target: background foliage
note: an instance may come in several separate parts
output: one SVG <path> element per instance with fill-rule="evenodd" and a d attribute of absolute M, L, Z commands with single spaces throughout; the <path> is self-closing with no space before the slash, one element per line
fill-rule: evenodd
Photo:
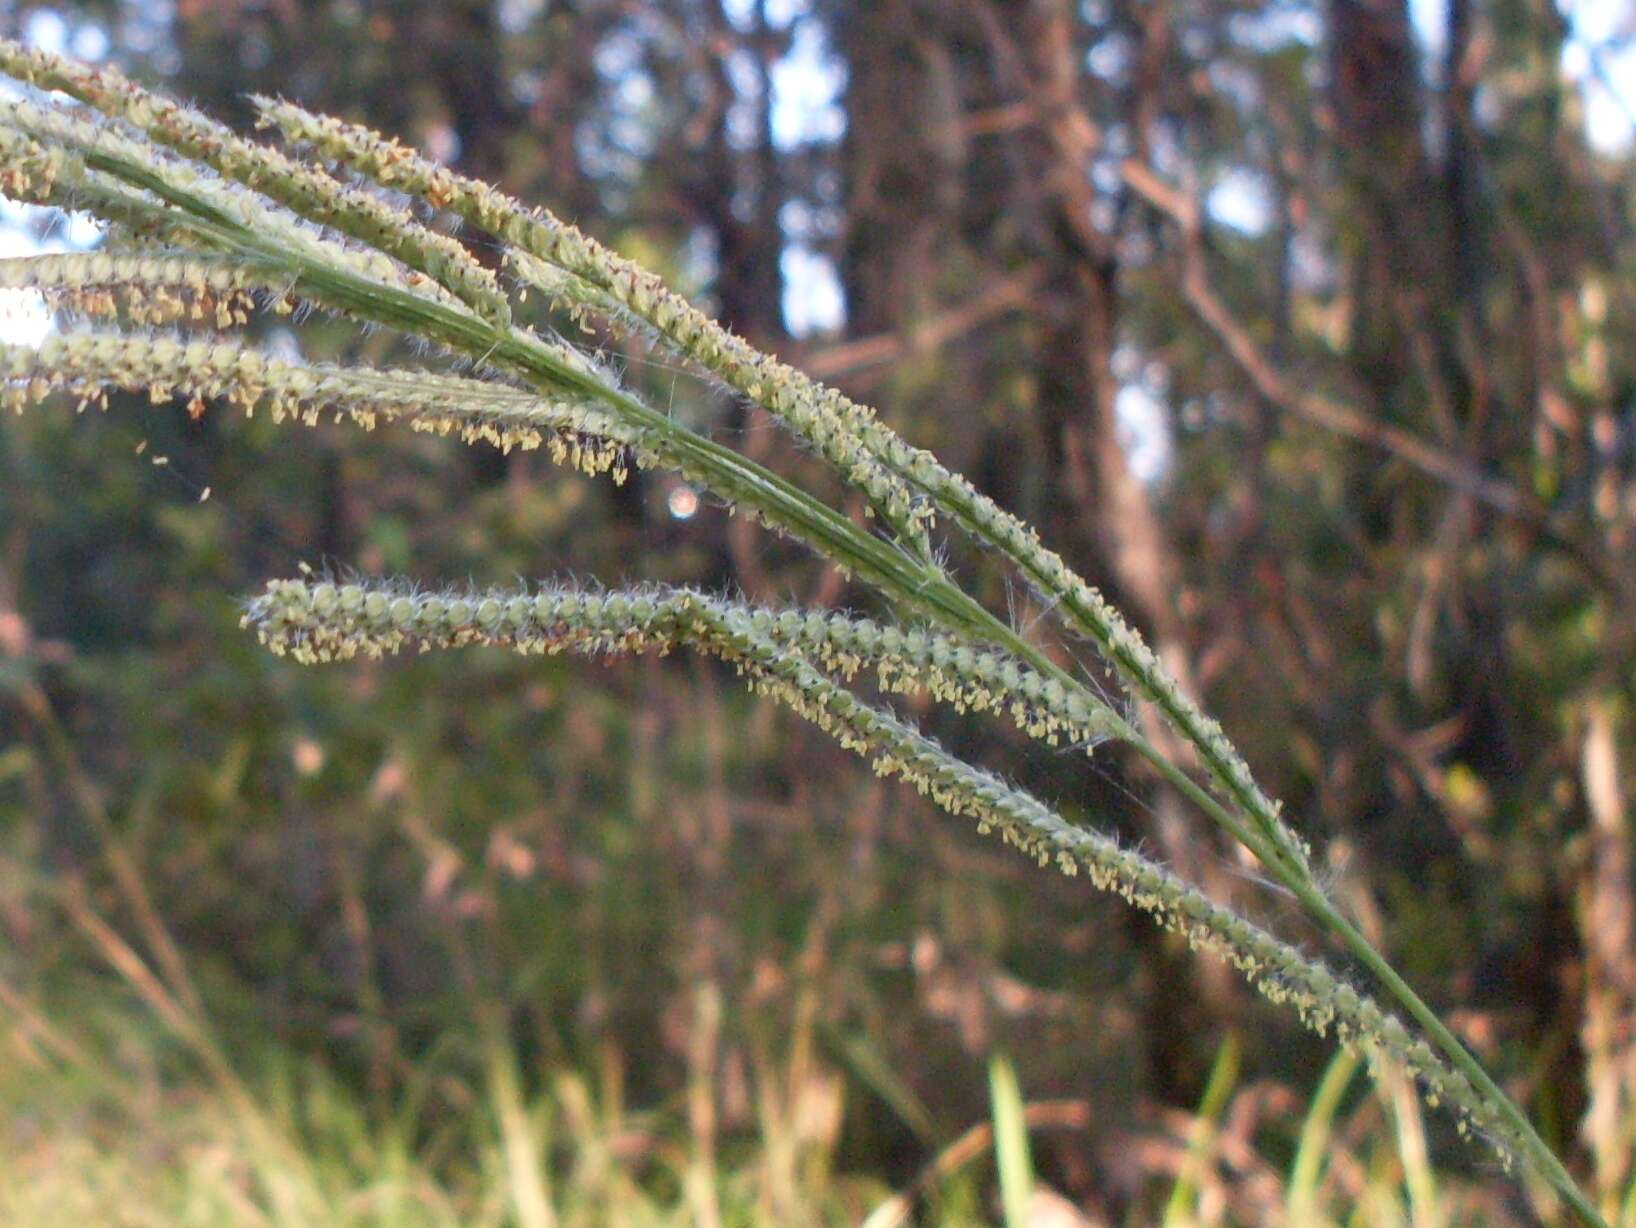
<path fill-rule="evenodd" d="M 142 1222 L 854 1222 L 918 1181 L 927 1222 L 1305 1220 L 1358 1208 L 1372 1222 L 1527 1219 L 1535 1207 L 1391 1086 L 1378 1095 L 1214 968 L 1111 902 L 961 835 L 705 663 L 672 657 L 601 668 L 481 653 L 310 672 L 264 656 L 239 629 L 235 597 L 303 562 L 487 583 L 567 571 L 847 604 L 845 580 L 659 476 L 617 486 L 407 433 L 291 432 L 130 402 L 107 414 L 0 421 L 0 1022 L 12 1044 L 0 1104 L 11 1143 L 4 1218 L 56 1223 L 62 1206 Z M 701 297 L 737 330 L 856 395 L 1028 519 L 1138 621 L 1331 859 L 1336 893 L 1521 1096 L 1610 1207 L 1636 1221 L 1636 967 L 1630 863 L 1632 403 L 1632 160 L 1612 108 L 1636 18 L 1527 0 L 1146 3 L 670 0 L 187 3 L 0 7 L 9 32 L 122 65 L 243 123 L 251 90 L 364 120 L 571 218 Z M 1223 896 L 1264 912 L 1252 874 L 1132 763 L 1055 754 L 938 715 L 938 735 L 1076 811 L 1102 816 Z M 804 463 L 765 421 L 662 364 L 634 359 L 628 379 L 761 459 Z M 1001 1194 L 974 1122 L 1033 1122 L 1034 1201 Z M 959 571 L 1024 627 L 1039 613 L 969 557 Z M 84 229 L 19 215 L 17 228 L 54 246 L 91 241 Z M 331 359 L 351 330 L 303 332 L 310 357 Z M 1334 1113 L 1338 1158 L 1302 1177 Z"/>

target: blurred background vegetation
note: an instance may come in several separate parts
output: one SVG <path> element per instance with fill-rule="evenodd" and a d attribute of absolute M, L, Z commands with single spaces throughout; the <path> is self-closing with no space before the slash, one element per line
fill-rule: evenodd
<path fill-rule="evenodd" d="M 0 1214 L 5 1224 L 775 1224 L 1524 1223 L 1553 1214 L 1390 1078 L 1377 1086 L 1209 963 L 1112 901 L 985 844 L 696 659 L 537 663 L 483 651 L 312 671 L 264 656 L 238 628 L 237 598 L 301 563 L 485 583 L 558 574 L 695 583 L 771 601 L 857 602 L 845 580 L 658 474 L 618 486 L 408 432 L 301 432 L 127 399 L 106 416 L 43 412 L 0 422 Z M 1636 932 L 1629 809 L 1636 630 L 1636 224 L 1631 143 L 1636 13 L 1618 0 L 399 0 L 0 3 L 6 33 L 125 68 L 242 125 L 254 90 L 365 121 L 560 213 L 661 271 L 748 337 L 850 391 L 1027 518 L 1127 611 L 1224 724 L 1330 865 L 1336 894 L 1523 1100 L 1615 1218 L 1636 1225 Z M 923 711 L 939 737 L 1165 858 L 1251 912 L 1293 925 L 1289 909 L 1132 762 L 1033 749 L 1002 729 Z M 807 464 L 763 419 L 638 352 L 623 359 L 631 383 L 763 461 Z M 331 323 L 266 321 L 263 339 L 319 358 L 394 345 Z M 954 557 L 961 578 L 1043 635 L 1049 619 L 977 557 Z M 94 243 L 89 226 L 11 212 L 9 251 Z M 45 328 L 37 308 L 15 300 L 6 329 Z"/>

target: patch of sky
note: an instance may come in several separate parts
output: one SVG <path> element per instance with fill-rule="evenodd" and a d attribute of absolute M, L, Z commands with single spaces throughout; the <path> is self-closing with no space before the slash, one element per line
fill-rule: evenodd
<path fill-rule="evenodd" d="M 592 121 L 582 126 L 576 135 L 576 149 L 588 173 L 602 182 L 616 208 L 641 170 L 642 162 L 653 152 L 655 137 L 652 120 L 654 87 L 643 60 L 642 47 L 638 39 L 627 31 L 607 38 L 598 49 L 593 62 L 602 83 L 601 102 Z"/>
<path fill-rule="evenodd" d="M 846 119 L 840 100 L 847 80 L 843 62 L 831 51 L 823 25 L 814 21 L 802 21 L 794 29 L 787 54 L 774 64 L 771 71 L 772 101 L 771 125 L 774 144 L 786 149 L 801 145 L 837 141 L 844 134 Z"/>
<path fill-rule="evenodd" d="M 102 239 L 103 227 L 88 215 L 0 201 L 0 258 L 22 257 L 57 252 L 85 250 L 95 246 Z M 37 347 L 55 328 L 54 317 L 40 292 L 34 290 L 0 289 L 0 343 Z"/>
<path fill-rule="evenodd" d="M 755 28 L 758 7 L 764 8 L 766 24 L 773 29 L 784 29 L 799 18 L 808 14 L 811 7 L 809 0 L 723 0 L 723 10 L 729 19 L 739 30 L 747 32 Z"/>
<path fill-rule="evenodd" d="M 840 220 L 838 213 L 833 207 L 825 205 L 815 206 L 812 202 L 802 199 L 791 199 L 780 207 L 779 220 L 780 228 L 791 241 L 809 244 L 819 244 L 833 234 Z"/>
<path fill-rule="evenodd" d="M 845 134 L 846 117 L 841 101 L 846 85 L 846 69 L 829 42 L 824 24 L 812 18 L 809 0 L 763 0 L 768 25 L 791 31 L 786 52 L 769 67 L 770 107 L 769 122 L 774 145 L 783 150 L 836 142 Z M 780 208 L 779 223 L 786 242 L 780 260 L 783 314 L 786 328 L 796 337 L 837 332 L 845 323 L 845 295 L 835 263 L 820 249 L 838 221 L 833 208 L 812 201 L 791 199 Z M 751 28 L 755 12 L 755 0 L 728 0 L 729 17 L 741 28 Z M 740 97 L 756 102 L 753 88 L 740 90 Z M 832 182 L 818 186 L 833 192 L 837 186 Z"/>
<path fill-rule="evenodd" d="M 1221 51 L 1211 23 L 1195 22 L 1184 25 L 1181 32 L 1180 43 L 1184 55 L 1191 60 L 1201 62 L 1214 58 Z"/>
<path fill-rule="evenodd" d="M 1121 169 L 1117 161 L 1111 158 L 1098 158 L 1092 161 L 1090 169 L 1090 177 L 1100 196 L 1105 197 L 1116 194 L 1121 189 L 1123 182 Z"/>
<path fill-rule="evenodd" d="M 1636 143 L 1636 9 L 1624 0 L 1586 0 L 1573 6 L 1569 14 L 1574 36 L 1565 44 L 1562 55 L 1563 70 L 1579 87 L 1584 98 L 1587 136 L 1593 146 L 1607 155 L 1629 154 Z"/>
<path fill-rule="evenodd" d="M 1232 102 L 1241 114 L 1253 114 L 1263 107 L 1263 94 L 1260 77 L 1251 66 L 1237 59 L 1222 57 L 1209 64 L 1207 70 L 1211 84 L 1218 93 Z"/>
<path fill-rule="evenodd" d="M 704 226 L 694 226 L 689 231 L 686 238 L 677 251 L 675 258 L 680 275 L 681 288 L 686 292 L 692 292 L 695 288 L 706 286 L 712 281 L 718 268 L 719 254 L 713 232 Z"/>
<path fill-rule="evenodd" d="M 544 83 L 544 74 L 534 69 L 527 69 L 511 74 L 508 83 L 510 92 L 514 101 L 523 106 L 530 106 L 538 100 Z"/>
<path fill-rule="evenodd" d="M 1439 62 L 1446 53 L 1448 34 L 1447 12 L 1448 0 L 1408 0 L 1410 20 L 1428 58 Z"/>
<path fill-rule="evenodd" d="M 23 41 L 30 46 L 83 60 L 101 60 L 107 57 L 110 44 L 107 31 L 99 21 L 77 21 L 71 24 L 57 9 L 36 9 L 23 19 Z"/>
<path fill-rule="evenodd" d="M 1325 296 L 1335 293 L 1340 273 L 1332 252 L 1327 249 L 1324 238 L 1303 227 L 1295 232 L 1291 246 L 1289 271 L 1292 289 L 1300 293 Z"/>
<path fill-rule="evenodd" d="M 793 336 L 799 338 L 838 331 L 845 319 L 844 293 L 834 262 L 802 244 L 788 243 L 779 259 L 783 283 L 782 307 L 786 327 Z"/>
<path fill-rule="evenodd" d="M 1174 452 L 1171 412 L 1168 404 L 1169 374 L 1161 362 L 1144 358 L 1136 349 L 1128 345 L 1118 347 L 1113 357 L 1112 371 L 1121 384 L 1115 400 L 1116 430 L 1132 471 L 1139 480 L 1150 485 L 1161 481 L 1171 468 Z"/>
<path fill-rule="evenodd" d="M 729 143 L 735 150 L 748 151 L 757 148 L 761 142 L 761 101 L 762 79 L 758 60 L 748 49 L 741 47 L 734 49 L 723 62 L 734 97 L 728 112 L 727 133 Z"/>
<path fill-rule="evenodd" d="M 1117 86 L 1126 84 L 1132 60 L 1132 42 L 1125 34 L 1114 32 L 1100 39 L 1088 52 L 1086 62 L 1091 73 L 1108 84 Z"/>
<path fill-rule="evenodd" d="M 1636 7 L 1627 0 L 1570 0 L 1557 6 L 1568 25 L 1569 35 L 1562 46 L 1560 66 L 1565 78 L 1578 88 L 1583 102 L 1586 137 L 1594 149 L 1607 156 L 1628 156 L 1636 146 Z M 1449 38 L 1447 0 L 1409 0 L 1410 16 L 1416 35 L 1425 50 L 1433 81 L 1439 80 Z M 1479 121 L 1489 125 L 1502 121 L 1496 100 L 1478 93 Z"/>
<path fill-rule="evenodd" d="M 1206 197 L 1206 208 L 1213 221 L 1249 236 L 1255 237 L 1265 234 L 1273 215 L 1272 195 L 1264 175 L 1247 168 L 1235 168 L 1224 173 Z"/>
<path fill-rule="evenodd" d="M 117 37 L 112 40 L 126 55 L 146 58 L 160 72 L 167 74 L 175 72 L 180 64 L 179 56 L 171 40 L 175 19 L 175 7 L 171 0 L 140 0 L 118 6 Z"/>
<path fill-rule="evenodd" d="M 535 18 L 539 16 L 546 6 L 544 0 L 499 0 L 496 11 L 496 19 L 502 30 L 509 34 L 517 34 L 523 32 Z"/>
<path fill-rule="evenodd" d="M 1231 41 L 1255 53 L 1267 54 L 1293 45 L 1313 48 L 1321 42 L 1323 31 L 1322 22 L 1316 7 L 1307 0 L 1268 3 L 1258 11 L 1235 14 L 1228 19 L 1227 27 Z"/>

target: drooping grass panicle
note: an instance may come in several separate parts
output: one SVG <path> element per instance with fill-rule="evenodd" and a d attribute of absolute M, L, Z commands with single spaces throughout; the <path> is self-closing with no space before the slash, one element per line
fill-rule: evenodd
<path fill-rule="evenodd" d="M 1048 670 L 1056 668 L 923 557 L 860 530 L 843 514 L 751 460 L 688 429 L 618 387 L 596 363 L 574 349 L 524 330 L 497 328 L 431 282 L 382 253 L 334 241 L 248 188 L 222 180 L 208 169 L 180 162 L 151 142 L 99 128 L 74 115 L 48 115 L 30 104 L 16 104 L 11 115 L 0 109 L 0 128 L 10 119 L 39 139 L 64 146 L 92 168 L 155 194 L 182 212 L 206 241 L 288 268 L 296 277 L 298 292 L 326 307 L 377 321 L 517 372 L 546 389 L 603 401 L 614 413 L 650 438 L 652 456 L 770 527 L 804 541 L 821 554 L 880 587 L 891 599 L 927 614 L 952 631 L 1001 644 Z"/>
<path fill-rule="evenodd" d="M 1342 1042 L 1399 1063 L 1422 1081 L 1432 1101 L 1446 1100 L 1460 1116 L 1463 1129 L 1476 1127 L 1509 1159 L 1512 1143 L 1507 1126 L 1467 1079 L 1375 1001 L 1326 967 L 1217 902 L 1155 862 L 1096 831 L 1076 826 L 1021 789 L 948 753 L 939 744 L 885 709 L 869 704 L 821 669 L 824 642 L 832 663 L 856 653 L 859 624 L 827 618 L 813 623 L 814 614 L 756 608 L 683 589 L 655 588 L 601 592 L 566 586 L 427 594 L 398 582 L 276 580 L 248 604 L 244 621 L 273 652 L 310 664 L 403 651 L 491 644 L 531 653 L 629 654 L 686 645 L 737 665 L 756 689 L 784 703 L 871 763 L 880 775 L 901 777 L 954 816 L 965 817 L 1040 861 L 1072 874 L 1083 869 L 1099 889 L 1116 893 L 1198 947 L 1226 959 L 1272 1001 L 1290 1006 L 1320 1035 L 1333 1027 Z"/>
<path fill-rule="evenodd" d="M 406 209 L 397 208 L 369 192 L 343 185 L 321 168 L 296 161 L 279 150 L 237 135 L 230 128 L 179 102 L 144 89 L 111 66 L 95 67 L 0 39 L 0 71 L 39 88 L 60 90 L 107 115 L 118 117 L 157 142 L 212 167 L 218 174 L 251 187 L 310 221 L 325 225 L 375 248 L 433 279 L 476 311 L 502 325 L 510 322 L 509 302 L 497 278 L 458 241 L 421 225 Z"/>
<path fill-rule="evenodd" d="M 966 530 L 1010 561 L 1071 624 L 1098 644 L 1132 692 L 1150 701 L 1197 751 L 1216 786 L 1232 804 L 1241 808 L 1300 874 L 1310 877 L 1308 846 L 1289 827 L 1216 722 L 1208 719 L 1119 613 L 1026 526 L 924 451 L 908 444 L 867 408 L 749 345 L 666 287 L 656 275 L 623 258 L 545 210 L 528 208 L 488 185 L 460 175 L 362 127 L 305 111 L 291 103 L 259 97 L 254 100 L 266 122 L 386 185 L 415 193 L 504 238 L 535 259 L 569 275 L 541 278 L 541 289 L 608 313 L 611 305 L 649 324 L 673 349 L 784 421 L 897 519 L 928 524 L 931 509 L 942 508 Z M 526 276 L 538 266 L 520 259 L 512 265 Z"/>
<path fill-rule="evenodd" d="M 702 437 L 620 389 L 599 365 L 573 348 L 515 328 L 499 329 L 431 282 L 382 253 L 333 240 L 247 188 L 224 181 L 207 169 L 180 162 L 158 147 L 70 115 L 17 102 L 0 109 L 0 128 L 10 123 L 42 143 L 60 145 L 84 159 L 86 165 L 154 193 L 184 212 L 207 240 L 288 269 L 297 277 L 297 291 L 320 304 L 423 336 L 480 360 L 506 365 L 551 390 L 603 401 L 610 411 L 650 438 L 652 456 L 773 528 L 792 534 L 842 565 L 967 631 L 988 617 L 978 604 L 948 585 L 928 590 L 928 567 L 853 526 L 846 516 L 738 453 Z"/>

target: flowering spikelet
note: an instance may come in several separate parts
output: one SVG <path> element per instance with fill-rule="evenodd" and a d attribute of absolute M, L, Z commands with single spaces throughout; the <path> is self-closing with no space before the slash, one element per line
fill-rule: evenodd
<path fill-rule="evenodd" d="M 315 426 L 326 411 L 370 430 L 380 420 L 407 419 L 415 429 L 489 443 L 503 450 L 545 448 L 555 460 L 591 473 L 611 472 L 622 480 L 628 454 L 644 459 L 641 436 L 597 408 L 492 383 L 430 373 L 296 364 L 230 340 L 173 335 L 135 336 L 113 332 L 71 332 L 47 336 L 39 347 L 0 344 L 0 402 L 17 410 L 58 390 L 78 396 L 82 403 L 105 404 L 106 389 L 147 390 L 155 402 L 180 394 L 202 409 L 202 398 L 221 398 L 251 413 L 264 407 L 276 422 L 291 419 Z"/>
<path fill-rule="evenodd" d="M 758 637 L 805 656 L 847 681 L 870 669 L 883 690 L 904 693 L 923 691 L 963 712 L 1004 712 L 1024 731 L 1053 745 L 1063 740 L 1089 748 L 1115 734 L 1121 725 L 1104 705 L 1089 702 L 1005 654 L 979 650 L 953 637 L 920 628 L 906 629 L 838 612 L 754 607 L 684 589 L 645 595 L 631 613 L 626 633 L 645 638 L 665 629 L 679 607 L 718 620 L 745 620 Z M 381 656 L 408 643 L 484 643 L 528 651 L 559 636 L 562 626 L 561 594 L 536 597 L 523 587 L 472 592 L 463 599 L 471 608 L 502 613 L 453 627 L 420 616 L 425 600 L 402 596 L 395 585 L 359 581 L 356 586 L 377 614 L 370 616 L 354 600 L 340 606 L 304 610 L 300 622 L 285 622 L 286 647 L 299 657 Z M 276 608 L 272 593 L 266 609 Z"/>
<path fill-rule="evenodd" d="M 196 164 L 177 159 L 140 135 L 130 135 L 106 121 L 93 124 L 88 114 L 76 114 L 59 107 L 43 107 L 26 101 L 0 101 L 0 127 L 19 131 L 37 142 L 74 152 L 92 170 L 108 170 L 163 197 L 185 199 L 204 219 L 217 218 L 247 234 L 264 236 L 264 241 L 317 265 L 343 270 L 363 279 L 448 305 L 463 304 L 443 286 L 378 250 L 326 236 L 297 216 L 256 193 L 230 183 Z"/>
<path fill-rule="evenodd" d="M 53 306 L 89 315 L 112 315 L 123 309 L 133 323 L 157 325 L 182 320 L 214 324 L 219 329 L 245 324 L 260 292 L 274 310 L 285 314 L 295 305 L 287 293 L 289 275 L 237 259 L 181 250 L 125 254 L 102 252 L 51 254 L 0 260 L 0 289 L 31 289 L 41 291 Z"/>
<path fill-rule="evenodd" d="M 83 157 L 59 144 L 38 141 L 19 130 L 0 124 L 0 194 L 19 202 L 59 208 L 66 211 L 91 210 L 99 220 L 143 240 L 206 242 L 197 231 L 159 197 L 85 166 Z"/>
<path fill-rule="evenodd" d="M 224 125 L 173 100 L 147 91 L 110 66 L 94 67 L 6 40 L 0 40 L 0 71 L 41 88 L 61 90 L 111 116 L 117 116 L 159 142 L 208 165 L 224 176 L 253 187 L 300 215 L 372 245 L 440 283 L 475 310 L 498 323 L 510 323 L 510 307 L 497 279 L 456 240 L 429 230 L 405 210 L 392 207 L 372 194 L 342 185 L 322 169 L 297 162 L 280 151 L 238 136 Z"/>
<path fill-rule="evenodd" d="M 17 130 L 0 128 L 0 192 L 10 199 L 27 202 L 44 203 L 52 197 L 66 157 L 61 149 L 48 146 Z"/>
<path fill-rule="evenodd" d="M 1211 899 L 1163 867 L 1103 834 L 1075 826 L 1022 790 L 951 755 L 933 740 L 886 711 L 862 700 L 823 672 L 808 654 L 816 645 L 841 641 L 826 654 L 832 663 L 858 651 L 862 623 L 836 635 L 836 620 L 759 609 L 678 588 L 598 592 L 563 586 L 431 594 L 388 583 L 274 580 L 249 604 L 243 620 L 273 652 L 310 664 L 397 652 L 482 644 L 503 645 L 525 654 L 628 654 L 687 645 L 735 664 L 753 688 L 778 700 L 872 763 L 879 775 L 901 777 L 952 815 L 963 816 L 1039 861 L 1073 875 L 1083 869 L 1096 887 L 1119 895 L 1201 949 L 1227 960 L 1273 1002 L 1290 1006 L 1320 1035 L 1333 1028 L 1342 1042 L 1360 1047 L 1373 1059 L 1397 1061 L 1421 1080 L 1430 1098 L 1449 1101 L 1465 1125 L 1476 1127 L 1504 1150 L 1510 1141 L 1504 1125 L 1468 1081 L 1376 1002 L 1324 966 Z M 865 633 L 870 649 L 902 662 L 893 649 Z"/>

